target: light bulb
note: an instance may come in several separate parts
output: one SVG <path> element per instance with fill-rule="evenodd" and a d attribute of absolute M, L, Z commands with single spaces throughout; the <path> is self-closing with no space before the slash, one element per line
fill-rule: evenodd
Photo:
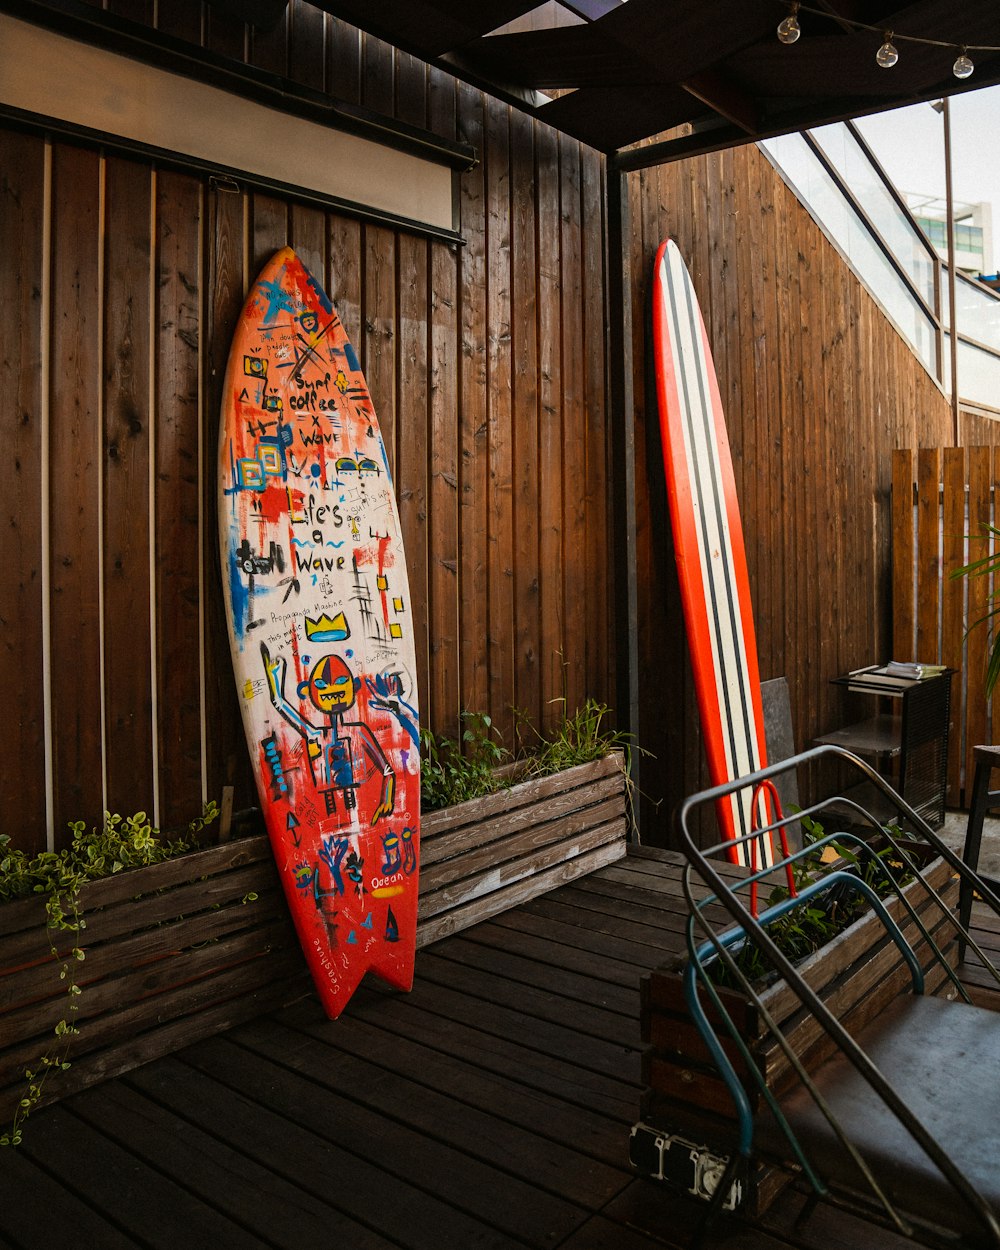
<path fill-rule="evenodd" d="M 797 41 L 801 34 L 801 29 L 796 15 L 794 13 L 783 19 L 779 24 L 777 28 L 777 36 L 780 42 L 786 45 L 790 45 Z"/>
<path fill-rule="evenodd" d="M 883 44 L 879 49 L 876 56 L 876 60 L 879 67 L 886 68 L 891 68 L 898 62 L 898 53 L 892 42 L 892 32 L 888 31 L 885 34 L 885 40 Z"/>
<path fill-rule="evenodd" d="M 963 48 L 960 54 L 953 64 L 953 73 L 956 78 L 965 79 L 972 75 L 974 71 L 974 64 L 967 55 L 967 49 Z"/>

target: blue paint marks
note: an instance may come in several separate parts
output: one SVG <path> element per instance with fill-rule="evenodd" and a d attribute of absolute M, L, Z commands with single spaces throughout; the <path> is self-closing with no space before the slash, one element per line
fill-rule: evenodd
<path fill-rule="evenodd" d="M 343 346 L 343 350 L 352 371 L 359 372 L 361 371 L 360 363 L 352 344 L 349 340 L 345 340 Z"/>
<path fill-rule="evenodd" d="M 362 923 L 362 927 L 371 930 L 373 927 L 373 917 L 372 913 L 368 913 L 367 917 Z"/>
<path fill-rule="evenodd" d="M 391 470 L 387 459 L 385 446 L 383 440 L 379 436 L 378 442 L 390 489 L 394 489 Z"/>
<path fill-rule="evenodd" d="M 233 629 L 236 639 L 242 644 L 245 638 L 248 617 L 249 587 L 245 581 L 236 550 L 230 547 L 229 556 L 229 580 L 233 619 Z"/>
<path fill-rule="evenodd" d="M 346 940 L 347 940 L 348 944 L 357 944 L 358 939 L 356 933 L 352 930 L 349 934 Z"/>
<path fill-rule="evenodd" d="M 263 319 L 265 323 L 273 321 L 283 311 L 294 315 L 297 311 L 297 306 L 293 293 L 282 288 L 280 277 L 277 281 L 259 283 L 258 288 L 259 295 L 267 304 Z"/>
<path fill-rule="evenodd" d="M 329 314 L 333 312 L 333 308 L 332 304 L 323 288 L 310 272 L 306 269 L 309 285 L 314 292 L 324 311 Z"/>

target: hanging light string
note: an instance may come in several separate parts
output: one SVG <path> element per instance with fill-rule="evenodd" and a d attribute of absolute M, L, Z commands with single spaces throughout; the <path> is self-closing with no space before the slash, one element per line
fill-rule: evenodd
<path fill-rule="evenodd" d="M 790 13 L 777 26 L 777 37 L 783 43 L 790 46 L 798 40 L 802 32 L 798 17 L 801 12 L 836 21 L 853 29 L 882 35 L 883 41 L 876 54 L 876 63 L 883 68 L 890 68 L 898 62 L 899 54 L 895 44 L 901 42 L 943 48 L 958 54 L 951 70 L 958 79 L 967 79 L 974 72 L 974 64 L 968 53 L 991 53 L 1000 52 L 1000 46 L 969 44 L 959 44 L 955 42 L 902 34 L 886 28 L 865 23 L 791 0 L 789 5 Z"/>

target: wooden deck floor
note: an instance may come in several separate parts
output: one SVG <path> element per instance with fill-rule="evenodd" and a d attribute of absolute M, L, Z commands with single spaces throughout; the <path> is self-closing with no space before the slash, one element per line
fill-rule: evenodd
<path fill-rule="evenodd" d="M 408 996 L 364 986 L 339 1022 L 326 1022 L 313 998 L 89 1090 L 31 1117 L 22 1148 L 0 1152 L 0 1246 L 39 1250 L 65 1243 L 84 1248 L 336 1247 L 340 1250 L 489 1250 L 517 1246 L 572 1250 L 644 1250 L 687 1247 L 700 1208 L 629 1171 L 626 1140 L 639 1103 L 638 976 L 679 947 L 682 910 L 676 857 L 639 851 L 620 863 L 419 952 L 415 990 Z M 759 1229 L 729 1222 L 724 1245 L 735 1250 L 778 1250 L 789 1247 L 898 1250 L 903 1241 L 833 1211 L 819 1210 L 800 1233 L 792 1229 L 801 1200 L 788 1194 Z"/>

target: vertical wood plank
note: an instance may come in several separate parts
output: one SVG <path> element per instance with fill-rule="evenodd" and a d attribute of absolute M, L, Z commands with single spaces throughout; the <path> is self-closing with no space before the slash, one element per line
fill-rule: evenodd
<path fill-rule="evenodd" d="M 205 607 L 204 612 L 205 714 L 208 731 L 205 747 L 208 796 L 220 799 L 224 786 L 233 785 L 236 810 L 258 804 L 234 683 L 228 628 L 221 591 L 217 511 L 219 417 L 230 343 L 251 280 L 246 266 L 248 205 L 245 198 L 210 186 L 206 202 L 206 326 L 203 460 L 205 465 L 203 511 L 209 521 L 204 530 Z"/>
<path fill-rule="evenodd" d="M 308 269 L 326 289 L 326 268 L 327 223 L 326 215 L 321 209 L 295 202 L 290 207 L 289 242 Z"/>
<path fill-rule="evenodd" d="M 561 295 L 558 137 L 548 126 L 536 128 L 537 201 L 538 399 L 538 448 L 532 465 L 538 502 L 538 558 L 540 726 L 548 733 L 564 713 L 575 709 L 565 707 L 563 669 L 565 659 L 563 579 L 563 496 L 564 490 L 561 335 Z"/>
<path fill-rule="evenodd" d="M 251 25 L 249 29 L 250 54 L 248 59 L 250 64 L 262 71 L 282 77 L 294 77 L 297 67 L 290 64 L 289 43 L 289 27 L 292 20 L 293 6 L 290 4 L 273 27 L 267 30 L 261 29 Z"/>
<path fill-rule="evenodd" d="M 364 33 L 362 42 L 363 54 L 361 70 L 362 101 L 366 107 L 376 112 L 392 116 L 394 109 L 395 90 L 394 71 L 395 64 L 392 46 L 370 34 Z"/>
<path fill-rule="evenodd" d="M 559 139 L 560 181 L 560 208 L 561 366 L 563 514 L 562 577 L 563 605 L 562 609 L 563 689 L 568 713 L 581 706 L 588 694 L 586 686 L 586 647 L 576 625 L 585 619 L 590 580 L 587 575 L 587 516 L 584 502 L 587 440 L 584 359 L 585 330 L 582 241 L 581 145 L 563 136 Z M 598 360 L 603 360 L 603 348 L 598 346 Z"/>
<path fill-rule="evenodd" d="M 362 35 L 358 29 L 342 19 L 330 17 L 326 30 L 326 80 L 328 92 L 336 98 L 352 104 L 359 104 L 361 100 L 361 83 Z"/>
<path fill-rule="evenodd" d="M 431 723 L 430 686 L 428 572 L 429 523 L 428 461 L 430 444 L 429 421 L 429 344 L 428 295 L 429 291 L 428 242 L 405 235 L 399 239 L 399 329 L 398 340 L 399 382 L 399 453 L 395 482 L 406 555 L 410 597 L 408 609 L 414 636 L 417 670 L 407 678 L 416 682 L 422 725 Z"/>
<path fill-rule="evenodd" d="M 379 421 L 391 472 L 395 474 L 396 452 L 396 382 L 397 378 L 395 334 L 397 311 L 395 236 L 388 229 L 367 224 L 363 229 L 364 247 L 364 303 L 363 370 Z"/>
<path fill-rule="evenodd" d="M 900 658 L 916 653 L 916 614 L 914 570 L 916 560 L 914 506 L 915 458 L 913 452 L 907 449 L 898 449 L 892 452 L 892 506 L 893 510 L 892 573 L 893 629 L 892 654 Z"/>
<path fill-rule="evenodd" d="M 615 700 L 609 666 L 613 654 L 609 556 L 607 423 L 605 418 L 607 361 L 605 332 L 606 294 L 603 245 L 605 192 L 603 163 L 595 152 L 581 149 L 581 222 L 588 224 L 582 235 L 582 304 L 581 349 L 583 357 L 583 471 L 580 478 L 580 507 L 586 523 L 583 575 L 584 610 L 576 619 L 584 621 L 586 636 L 582 645 L 583 667 L 582 693 L 613 704 Z"/>
<path fill-rule="evenodd" d="M 294 82 L 318 91 L 324 90 L 326 78 L 325 53 L 326 27 L 329 18 L 321 8 L 304 0 L 292 0 L 288 12 L 289 76 Z"/>
<path fill-rule="evenodd" d="M 423 127 L 427 125 L 427 66 L 415 57 L 396 48 L 395 53 L 395 63 L 396 92 L 394 116 L 399 120 L 415 126 Z"/>
<path fill-rule="evenodd" d="M 949 806 L 959 806 L 961 795 L 961 763 L 963 756 L 963 687 L 962 672 L 965 588 L 962 580 L 952 580 L 948 574 L 965 563 L 965 450 L 960 447 L 944 448 L 942 466 L 943 482 L 942 517 L 943 547 L 942 621 L 940 662 L 957 671 L 952 683 L 951 729 L 948 746 L 947 781 L 947 802 Z"/>
<path fill-rule="evenodd" d="M 155 429 L 155 583 L 156 663 L 161 827 L 170 831 L 199 813 L 203 788 L 200 655 L 199 650 L 201 601 L 200 550 L 202 531 L 215 518 L 202 516 L 199 475 L 200 455 L 200 356 L 202 348 L 202 284 L 199 229 L 202 217 L 202 186 L 199 179 L 165 170 L 157 178 L 156 245 L 157 295 L 153 329 L 156 336 Z"/>
<path fill-rule="evenodd" d="M 454 258 L 448 245 L 434 243 L 431 247 L 430 411 L 429 443 L 430 555 L 428 573 L 430 651 L 430 698 L 432 725 L 452 737 L 459 728 L 460 699 L 458 659 L 458 540 L 457 333 L 457 278 Z"/>
<path fill-rule="evenodd" d="M 460 335 L 458 274 L 460 259 L 451 245 L 430 244 L 430 384 L 428 489 L 429 493 L 430 543 L 428 570 L 431 717 L 433 727 L 450 735 L 458 732 L 460 712 L 468 709 L 462 704 L 459 625 L 459 456 Z M 451 76 L 433 67 L 427 74 L 427 116 L 430 129 L 446 138 L 455 138 L 457 110 L 457 84 Z"/>
<path fill-rule="evenodd" d="M 511 711 L 515 701 L 513 632 L 514 616 L 512 484 L 513 466 L 512 305 L 511 244 L 510 109 L 491 99 L 487 104 L 485 144 L 487 249 L 491 262 L 487 312 L 487 412 L 488 434 L 487 530 L 489 598 L 487 608 L 490 712 L 506 741 L 510 742 L 513 726 Z"/>
<path fill-rule="evenodd" d="M 475 169 L 462 174 L 460 207 L 465 243 L 458 256 L 461 329 L 459 416 L 459 626 L 460 700 L 463 707 L 481 712 L 488 708 L 487 585 L 487 272 L 485 194 L 485 177 L 482 159 Z M 482 155 L 484 143 L 484 99 L 482 93 L 464 85 L 459 87 L 459 130 Z"/>
<path fill-rule="evenodd" d="M 987 741 L 987 723 L 984 690 L 988 643 L 987 628 L 978 623 L 986 616 L 990 605 L 988 576 L 969 577 L 967 590 L 969 631 L 966 646 L 966 665 L 968 694 L 965 724 L 965 785 L 968 792 L 975 768 L 972 748 Z M 992 546 L 988 528 L 992 521 L 991 504 L 992 456 L 990 447 L 981 446 L 968 448 L 968 560 L 972 562 L 990 553 Z"/>
<path fill-rule="evenodd" d="M 992 467 L 989 508 L 994 528 L 1000 528 L 1000 446 L 993 446 L 991 450 Z M 1000 741 L 1000 683 L 997 684 L 987 710 L 989 728 L 988 741 L 994 743 Z M 972 683 L 967 672 L 966 677 L 970 699 L 974 690 L 987 703 L 985 696 L 985 683 Z M 990 606 L 995 606 L 1000 600 L 1000 579 L 994 572 L 991 589 L 993 596 Z M 994 616 L 991 625 L 989 646 L 997 635 L 1000 624 Z M 995 554 L 1000 552 L 1000 541 L 994 533 L 992 539 L 992 549 Z M 970 774 L 966 783 L 966 794 L 971 792 L 972 776 Z"/>
<path fill-rule="evenodd" d="M 661 218 L 660 178 L 658 169 L 645 173 L 638 204 L 633 198 L 632 233 L 625 262 L 631 273 L 631 304 L 625 311 L 633 326 L 632 368 L 635 480 L 644 486 L 635 493 L 636 547 L 637 650 L 642 657 L 651 653 L 656 636 L 661 640 L 660 666 L 663 676 L 663 699 L 658 702 L 641 699 L 637 740 L 650 755 L 651 768 L 643 776 L 640 798 L 640 825 L 651 830 L 670 775 L 652 760 L 677 760 L 683 755 L 686 717 L 669 715 L 666 708 L 683 706 L 688 660 L 678 595 L 663 470 L 663 453 L 648 331 L 651 284 L 656 253 L 664 237 L 673 236 L 683 254 L 690 256 L 690 231 L 685 229 L 680 202 L 671 202 L 669 216 Z M 608 303 L 608 323 L 624 314 L 611 301 L 619 283 L 609 275 L 604 291 Z M 616 719 L 628 713 L 623 704 L 628 692 L 623 691 L 614 695 Z M 613 487 L 609 484 L 605 525 L 614 524 Z M 660 561 L 654 534 L 657 530 L 665 535 L 664 558 Z M 602 502 L 597 490 L 588 494 L 588 511 Z M 607 574 L 612 587 L 623 571 L 613 566 Z M 593 680 L 591 663 L 588 657 L 588 686 Z M 607 455 L 615 462 L 609 434 Z M 593 532 L 590 543 L 600 544 L 600 536 Z M 615 262 L 609 245 L 609 266 Z M 592 455 L 588 449 L 588 480 Z"/>
<path fill-rule="evenodd" d="M 513 449 L 514 618 L 515 655 L 514 678 L 516 705 L 535 726 L 541 722 L 539 563 L 538 540 L 539 495 L 538 464 L 538 351 L 537 258 L 535 242 L 535 200 L 536 192 L 534 138 L 531 120 L 514 112 L 511 127 L 512 212 L 511 217 L 511 270 L 513 307 L 517 311 L 512 323 L 513 400 L 516 414 Z"/>
<path fill-rule="evenodd" d="M 289 241 L 289 226 L 290 206 L 284 199 L 254 191 L 251 201 L 251 249 L 250 262 L 251 280 L 258 275 L 274 253 L 287 245 Z"/>
<path fill-rule="evenodd" d="M 360 351 L 363 343 L 362 305 L 363 265 L 361 224 L 355 220 L 335 214 L 330 214 L 327 221 L 328 239 L 329 272 L 327 291 L 356 350 Z"/>
<path fill-rule="evenodd" d="M 896 658 L 936 661 L 938 649 L 938 626 L 939 622 L 941 563 L 939 547 L 941 459 L 941 450 L 921 448 L 918 454 L 917 544 L 919 556 L 917 569 L 917 647 L 915 656 Z"/>
<path fill-rule="evenodd" d="M 107 797 L 110 811 L 152 813 L 156 781 L 153 753 L 150 573 L 150 484 L 152 441 L 150 402 L 150 355 L 151 171 L 146 164 L 112 157 L 106 164 L 106 262 L 105 267 L 103 520 L 104 665 Z M 128 648 L 119 644 L 128 637 Z"/>
<path fill-rule="evenodd" d="M 100 285 L 103 163 L 96 153 L 57 143 L 52 153 L 52 267 L 50 377 L 50 473 L 52 497 L 50 514 L 51 624 L 50 670 L 53 675 L 52 721 L 54 790 L 53 817 L 57 846 L 68 841 L 67 822 L 78 819 L 98 824 L 105 803 L 102 724 L 100 585 L 102 454 L 100 374 L 103 297 Z M 59 680 L 71 672 L 73 681 Z"/>
<path fill-rule="evenodd" d="M 39 138 L 0 129 L 0 233 L 7 257 L 0 269 L 0 390 L 4 397 L 6 448 L 0 463 L 0 516 L 5 537 L 5 569 L 0 584 L 0 703 L 6 710 L 3 756 L 4 785 L 0 787 L 0 831 L 10 836 L 21 829 L 22 848 L 33 853 L 44 848 L 46 831 L 45 742 L 43 599 L 43 481 L 48 468 L 43 459 L 42 346 L 45 143 Z M 33 674 L 35 679 L 25 684 L 23 674 Z"/>

